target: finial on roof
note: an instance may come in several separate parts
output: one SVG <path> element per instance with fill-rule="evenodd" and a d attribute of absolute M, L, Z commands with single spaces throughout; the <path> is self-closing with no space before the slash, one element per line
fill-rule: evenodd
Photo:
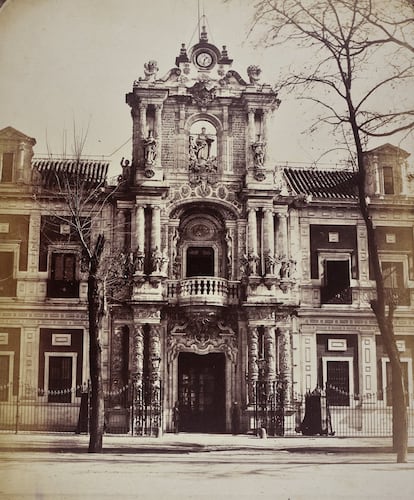
<path fill-rule="evenodd" d="M 181 62 L 182 63 L 188 63 L 189 61 L 189 59 L 187 53 L 186 47 L 184 43 L 182 43 L 179 55 L 176 59 L 176 65 L 179 66 Z"/>
<path fill-rule="evenodd" d="M 200 43 L 201 41 L 205 42 L 208 42 L 208 38 L 207 34 L 206 27 L 204 24 L 202 27 L 202 30 L 200 34 Z"/>

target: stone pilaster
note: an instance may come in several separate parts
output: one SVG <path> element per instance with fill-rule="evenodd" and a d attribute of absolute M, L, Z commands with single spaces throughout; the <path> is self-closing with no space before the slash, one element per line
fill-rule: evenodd
<path fill-rule="evenodd" d="M 151 241 L 151 249 L 154 250 L 156 249 L 161 250 L 161 222 L 160 213 L 161 211 L 159 205 L 152 205 Z"/>
<path fill-rule="evenodd" d="M 158 153 L 156 161 L 157 166 L 161 166 L 161 162 L 162 140 L 162 113 L 163 105 L 161 104 L 157 104 L 155 108 L 155 136 L 157 140 L 157 147 Z"/>
<path fill-rule="evenodd" d="M 248 251 L 253 253 L 257 255 L 257 219 L 256 215 L 257 209 L 255 208 L 250 208 L 248 211 Z"/>
<path fill-rule="evenodd" d="M 140 252 L 145 252 L 145 211 L 144 213 L 145 207 L 142 205 L 138 205 L 136 208 L 136 220 L 137 250 L 142 251 Z"/>
<path fill-rule="evenodd" d="M 288 244 L 287 221 L 287 214 L 284 212 L 278 212 L 277 215 L 278 221 L 277 242 L 278 254 L 279 258 L 288 258 Z"/>
<path fill-rule="evenodd" d="M 274 248 L 275 244 L 274 237 L 274 218 L 273 211 L 271 208 L 267 208 L 264 210 L 263 231 L 263 252 L 265 260 L 265 265 L 266 275 L 274 275 Z"/>

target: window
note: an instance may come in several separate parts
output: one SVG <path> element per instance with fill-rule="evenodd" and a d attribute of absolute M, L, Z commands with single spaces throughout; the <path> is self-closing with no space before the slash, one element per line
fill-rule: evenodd
<path fill-rule="evenodd" d="M 393 171 L 392 167 L 383 167 L 383 182 L 384 194 L 394 194 L 394 184 Z"/>
<path fill-rule="evenodd" d="M 48 283 L 48 297 L 62 297 L 71 298 L 79 296 L 79 280 L 77 280 L 77 254 L 73 253 L 51 253 L 51 262 L 50 279 Z"/>
<path fill-rule="evenodd" d="M 352 294 L 350 286 L 349 260 L 325 260 L 324 278 L 324 285 L 321 290 L 321 303 L 344 304 L 348 304 L 352 303 Z"/>
<path fill-rule="evenodd" d="M 1 182 L 3 183 L 12 182 L 13 178 L 13 169 L 14 157 L 14 153 L 3 153 L 2 157 L 1 174 Z"/>
<path fill-rule="evenodd" d="M 57 403 L 69 403 L 73 402 L 74 396 L 74 389 L 76 385 L 76 353 L 45 353 L 46 359 L 46 363 L 45 378 L 48 397 L 48 402 Z"/>
<path fill-rule="evenodd" d="M 10 356 L 2 353 L 0 355 L 0 401 L 8 401 L 9 397 L 10 380 L 11 364 Z"/>
<path fill-rule="evenodd" d="M 391 406 L 392 402 L 392 377 L 391 364 L 387 358 L 382 358 L 382 377 L 383 393 L 384 391 L 387 406 Z M 403 374 L 403 378 L 405 393 L 407 407 L 410 405 L 410 396 L 413 392 L 412 379 L 412 360 L 408 358 L 401 358 L 401 366 Z"/>
<path fill-rule="evenodd" d="M 214 276 L 214 252 L 213 248 L 209 247 L 189 247 L 187 250 L 187 277 L 198 276 Z"/>
<path fill-rule="evenodd" d="M 384 285 L 389 300 L 394 300 L 397 305 L 410 305 L 410 290 L 405 287 L 404 278 L 404 267 L 403 262 L 395 262 L 385 261 L 381 263 Z"/>
<path fill-rule="evenodd" d="M 328 404 L 335 406 L 349 406 L 354 389 L 353 376 L 353 359 L 350 357 L 322 357 L 323 369 L 323 382 L 325 385 Z"/>
<path fill-rule="evenodd" d="M 17 290 L 17 281 L 14 277 L 14 252 L 8 251 L 0 251 L 0 297 L 15 297 Z"/>

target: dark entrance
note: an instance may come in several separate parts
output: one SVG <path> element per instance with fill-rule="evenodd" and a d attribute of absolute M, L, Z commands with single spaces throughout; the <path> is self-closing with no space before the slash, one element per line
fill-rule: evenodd
<path fill-rule="evenodd" d="M 179 388 L 180 416 L 180 431 L 189 432 L 225 432 L 225 355 L 220 353 L 213 353 L 205 355 L 199 355 L 192 353 L 179 353 Z"/>

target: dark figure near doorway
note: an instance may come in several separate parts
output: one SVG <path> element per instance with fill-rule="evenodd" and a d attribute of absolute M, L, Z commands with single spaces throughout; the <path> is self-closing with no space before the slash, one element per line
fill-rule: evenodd
<path fill-rule="evenodd" d="M 232 433 L 234 435 L 236 435 L 240 433 L 240 410 L 239 406 L 237 402 L 233 402 L 232 409 L 231 417 Z"/>
<path fill-rule="evenodd" d="M 174 405 L 173 410 L 173 423 L 174 433 L 178 433 L 179 432 L 180 412 L 179 404 L 177 401 Z"/>

